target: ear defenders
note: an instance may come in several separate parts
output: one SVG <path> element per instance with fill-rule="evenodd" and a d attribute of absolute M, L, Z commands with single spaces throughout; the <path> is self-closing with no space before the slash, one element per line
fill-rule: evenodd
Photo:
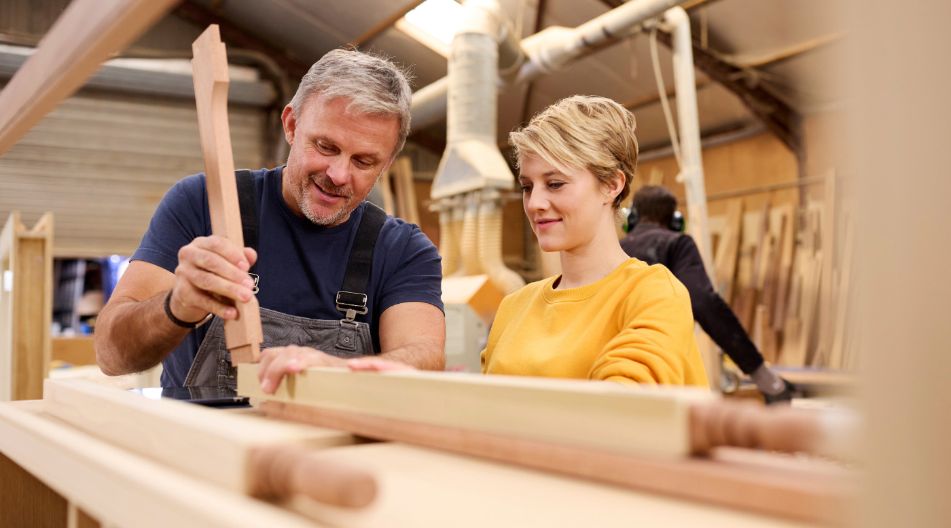
<path fill-rule="evenodd" d="M 685 228 L 685 220 L 683 215 L 679 210 L 675 210 L 669 224 L 665 227 L 677 232 L 683 232 Z M 639 221 L 639 214 L 636 208 L 632 205 L 627 218 L 626 232 L 631 232 Z"/>

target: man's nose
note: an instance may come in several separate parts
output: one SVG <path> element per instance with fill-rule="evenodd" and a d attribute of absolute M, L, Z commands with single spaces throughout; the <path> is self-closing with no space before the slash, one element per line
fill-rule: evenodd
<path fill-rule="evenodd" d="M 336 156 L 330 163 L 327 169 L 327 175 L 335 186 L 341 186 L 347 184 L 350 178 L 349 161 L 345 156 Z"/>

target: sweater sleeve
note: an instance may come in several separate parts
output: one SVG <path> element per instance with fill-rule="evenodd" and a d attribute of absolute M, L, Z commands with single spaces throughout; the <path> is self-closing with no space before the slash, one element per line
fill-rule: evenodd
<path fill-rule="evenodd" d="M 486 373 L 496 347 L 503 329 L 507 326 L 509 317 L 510 309 L 514 293 L 505 296 L 500 304 L 489 330 L 486 346 L 481 352 L 480 357 L 482 374 Z"/>
<path fill-rule="evenodd" d="M 693 336 L 693 322 L 688 294 L 682 285 L 674 279 L 666 269 L 658 267 L 658 271 L 651 277 L 635 287 L 623 310 L 605 316 L 618 318 L 605 324 L 618 324 L 622 330 L 604 346 L 589 372 L 588 379 L 653 384 L 684 384 L 690 382 L 688 371 L 702 369 Z"/>

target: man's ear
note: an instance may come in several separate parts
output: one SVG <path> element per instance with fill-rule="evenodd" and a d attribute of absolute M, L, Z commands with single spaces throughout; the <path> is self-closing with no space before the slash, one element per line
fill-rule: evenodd
<path fill-rule="evenodd" d="M 296 117 L 294 114 L 293 108 L 289 105 L 284 107 L 281 117 L 286 142 L 287 141 L 288 145 L 292 145 L 295 131 L 296 129 Z"/>

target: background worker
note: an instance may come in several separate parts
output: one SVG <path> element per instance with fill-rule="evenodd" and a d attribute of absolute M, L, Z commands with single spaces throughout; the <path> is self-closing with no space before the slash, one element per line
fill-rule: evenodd
<path fill-rule="evenodd" d="M 701 327 L 744 373 L 750 376 L 768 403 L 787 402 L 797 393 L 795 386 L 779 376 L 768 366 L 729 306 L 715 290 L 708 277 L 698 249 L 693 239 L 683 232 L 682 216 L 678 221 L 676 197 L 666 188 L 659 186 L 644 186 L 635 193 L 631 213 L 628 219 L 629 231 L 620 244 L 627 254 L 650 264 L 663 264 L 685 285 L 689 293 L 694 318 Z"/>

